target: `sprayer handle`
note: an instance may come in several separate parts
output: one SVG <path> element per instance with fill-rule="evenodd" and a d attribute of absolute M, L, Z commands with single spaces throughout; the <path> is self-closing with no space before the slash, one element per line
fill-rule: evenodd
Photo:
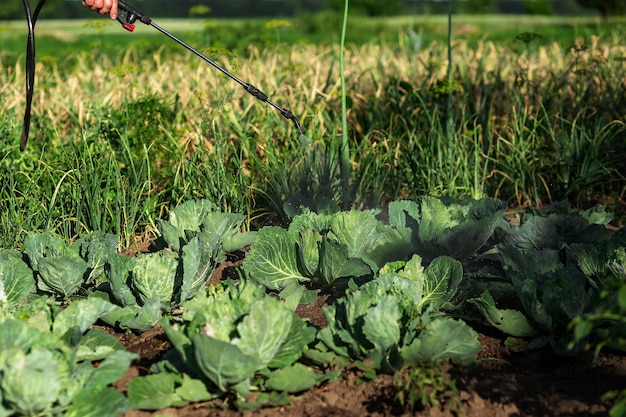
<path fill-rule="evenodd" d="M 122 27 L 129 31 L 134 31 L 135 27 L 135 22 L 138 18 L 143 24 L 150 25 L 152 22 L 152 20 L 142 12 L 135 8 L 129 5 L 122 0 L 118 0 L 118 13 L 117 20 L 121 23 Z"/>

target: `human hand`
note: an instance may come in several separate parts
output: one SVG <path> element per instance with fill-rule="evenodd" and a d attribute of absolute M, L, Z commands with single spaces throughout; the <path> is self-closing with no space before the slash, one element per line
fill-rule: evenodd
<path fill-rule="evenodd" d="M 82 4 L 86 7 L 101 14 L 109 14 L 112 19 L 116 19 L 118 10 L 118 0 L 82 0 Z"/>

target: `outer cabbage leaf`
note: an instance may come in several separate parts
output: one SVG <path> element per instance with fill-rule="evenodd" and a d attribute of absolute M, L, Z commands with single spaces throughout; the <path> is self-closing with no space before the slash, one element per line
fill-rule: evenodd
<path fill-rule="evenodd" d="M 102 360 L 111 354 L 116 351 L 122 351 L 125 349 L 116 337 L 102 330 L 90 329 L 86 333 L 81 339 L 80 343 L 77 347 L 76 354 L 76 361 L 91 361 Z"/>
<path fill-rule="evenodd" d="M 268 364 L 268 368 L 282 368 L 291 365 L 302 356 L 308 345 L 314 341 L 317 331 L 315 328 L 294 314 L 292 314 L 292 324 L 288 334 L 281 342 L 279 347 L 271 360 Z"/>
<path fill-rule="evenodd" d="M 96 283 L 100 281 L 100 277 L 104 274 L 104 267 L 107 261 L 111 256 L 115 256 L 119 240 L 118 236 L 111 234 L 106 234 L 103 232 L 92 232 L 80 238 L 74 245 L 78 247 L 78 251 L 81 257 L 86 260 L 89 266 L 89 276 L 84 280 L 88 283 Z"/>
<path fill-rule="evenodd" d="M 598 206 L 582 212 L 577 213 L 573 212 L 568 202 L 555 203 L 544 215 L 534 210 L 528 210 L 522 215 L 519 227 L 509 227 L 504 230 L 502 243 L 508 246 L 513 246 L 522 251 L 528 250 L 559 249 L 565 244 L 586 243 L 595 245 L 610 240 L 615 232 L 605 227 L 605 221 L 609 220 L 611 216 L 604 212 L 604 208 Z"/>
<path fill-rule="evenodd" d="M 354 279 L 362 277 L 368 277 L 373 275 L 372 267 L 361 258 L 355 257 L 351 257 L 346 246 L 331 240 L 327 237 L 323 236 L 319 256 L 320 258 L 319 269 L 314 280 L 317 287 L 326 288 L 332 286 L 339 289 L 344 289 L 350 279 Z"/>
<path fill-rule="evenodd" d="M 91 297 L 86 299 L 75 300 L 71 303 L 55 317 L 53 325 L 53 332 L 60 337 L 73 327 L 77 327 L 82 334 L 102 316 L 115 310 L 116 306 L 103 299 L 95 297 Z"/>
<path fill-rule="evenodd" d="M 298 267 L 296 244 L 293 237 L 288 231 L 278 227 L 268 226 L 260 229 L 254 244 L 246 256 L 244 263 L 244 269 L 251 278 L 272 290 L 279 290 L 284 288 L 292 282 L 300 283 L 309 281 L 311 279 L 302 275 Z"/>
<path fill-rule="evenodd" d="M 375 306 L 368 311 L 363 318 L 363 333 L 367 338 L 378 350 L 385 351 L 390 349 L 400 341 L 400 327 L 399 323 L 401 316 L 395 296 L 388 295 L 380 298 Z"/>
<path fill-rule="evenodd" d="M 323 236 L 318 231 L 310 229 L 304 229 L 299 232 L 299 239 L 297 240 L 298 252 L 303 275 L 310 276 L 314 276 L 319 268 L 320 262 L 320 251 L 322 244 Z"/>
<path fill-rule="evenodd" d="M 177 305 L 193 297 L 207 282 L 210 278 L 212 272 L 215 268 L 217 263 L 217 256 L 219 252 L 219 246 L 208 241 L 206 233 L 200 233 L 182 248 L 182 256 L 183 274 L 180 289 L 177 293 Z"/>
<path fill-rule="evenodd" d="M 314 371 L 313 369 L 299 363 L 294 364 L 294 365 L 282 368 L 271 373 L 265 384 L 266 387 L 272 390 L 292 393 L 296 393 L 308 390 L 326 381 L 335 379 L 339 377 L 341 371 L 339 370 L 329 374 L 320 374 Z"/>
<path fill-rule="evenodd" d="M 8 352 L 14 350 L 29 351 L 37 347 L 49 347 L 54 348 L 60 346 L 58 338 L 50 336 L 49 329 L 39 329 L 32 327 L 27 323 L 17 319 L 9 318 L 0 322 L 0 357 L 3 352 Z"/>
<path fill-rule="evenodd" d="M 117 417 L 125 413 L 128 407 L 128 402 L 124 394 L 110 387 L 103 388 L 83 389 L 74 397 L 72 403 L 64 415 L 66 417 Z"/>
<path fill-rule="evenodd" d="M 247 395 L 250 389 L 251 383 L 251 379 L 260 367 L 260 358 L 256 356 L 245 355 L 238 347 L 230 343 L 221 341 L 201 334 L 196 334 L 192 339 L 193 347 L 195 356 L 195 360 L 203 374 L 213 382 L 220 391 L 225 392 L 234 391 L 243 396 Z"/>
<path fill-rule="evenodd" d="M 408 346 L 400 350 L 405 363 L 416 363 L 420 361 L 427 361 L 437 363 L 448 359 L 454 363 L 465 365 L 473 363 L 482 347 L 478 339 L 478 334 L 470 327 L 465 322 L 448 318 L 434 319 L 420 334 L 418 338 Z"/>
<path fill-rule="evenodd" d="M 216 246 L 223 247 L 225 251 L 237 250 L 252 243 L 256 234 L 252 232 L 246 233 L 239 233 L 239 230 L 245 218 L 244 214 L 230 213 L 214 212 L 207 215 L 204 220 L 202 226 L 202 231 L 212 237 Z"/>
<path fill-rule="evenodd" d="M 493 298 L 487 290 L 483 292 L 480 298 L 476 298 L 467 300 L 477 308 L 489 324 L 506 334 L 516 337 L 533 337 L 538 335 L 537 331 L 533 328 L 524 314 L 518 310 L 510 309 L 498 309 Z"/>
<path fill-rule="evenodd" d="M 132 306 L 137 306 L 138 302 L 129 285 L 130 279 L 130 274 L 137 262 L 137 258 L 128 256 L 111 256 L 105 265 L 105 272 L 111 296 L 117 304 L 123 307 Z"/>
<path fill-rule="evenodd" d="M 128 396 L 131 408 L 137 409 L 156 410 L 174 406 L 179 407 L 192 402 L 208 401 L 217 397 L 217 395 L 209 392 L 204 382 L 198 379 L 195 379 L 185 374 L 182 375 L 170 373 L 159 373 L 133 379 L 127 384 L 129 389 Z"/>
<path fill-rule="evenodd" d="M 62 239 L 51 235 L 50 233 L 29 233 L 24 240 L 24 250 L 34 271 L 38 271 L 39 267 L 39 260 L 43 258 L 74 254 L 65 244 Z"/>
<path fill-rule="evenodd" d="M 389 220 L 391 225 L 399 229 L 400 233 L 406 236 L 410 231 L 410 238 L 415 252 L 426 259 L 430 260 L 442 255 L 447 255 L 459 260 L 467 259 L 484 245 L 492 235 L 504 212 L 507 203 L 496 199 L 467 200 L 457 204 L 446 204 L 441 200 L 434 197 L 422 196 L 416 202 L 408 201 L 391 202 L 389 206 Z"/>
<path fill-rule="evenodd" d="M 519 225 L 519 227 L 510 227 L 502 242 L 508 246 L 513 246 L 522 250 L 529 250 L 547 248 L 556 248 L 558 241 L 558 231 L 553 221 L 549 218 L 537 216 L 533 216 Z"/>
<path fill-rule="evenodd" d="M 149 299 L 141 306 L 137 305 L 133 305 L 117 308 L 101 317 L 104 322 L 110 325 L 123 329 L 128 329 L 142 332 L 154 327 L 162 316 L 162 307 L 160 299 L 156 296 Z"/>
<path fill-rule="evenodd" d="M 59 256 L 52 258 L 43 258 L 38 261 L 38 273 L 39 279 L 37 285 L 40 290 L 60 295 L 66 299 L 78 291 L 84 281 L 84 276 L 88 268 L 88 263 L 78 256 Z"/>
<path fill-rule="evenodd" d="M 131 409 L 158 410 L 172 406 L 181 406 L 185 404 L 179 396 L 175 394 L 175 385 L 180 379 L 180 375 L 165 373 L 157 373 L 133 379 L 127 383 L 129 405 Z"/>
<path fill-rule="evenodd" d="M 347 248 L 347 258 L 357 258 L 362 260 L 374 270 L 378 270 L 382 265 L 389 261 L 401 259 L 410 252 L 409 240 L 393 227 L 384 224 L 375 218 L 371 212 L 354 210 L 337 213 L 332 217 L 328 236 Z"/>
<path fill-rule="evenodd" d="M 458 261 L 446 256 L 442 256 L 434 259 L 426 269 L 423 277 L 422 288 L 422 298 L 419 305 L 422 308 L 427 305 L 434 309 L 439 309 L 447 306 L 456 293 L 458 286 L 462 280 L 463 272 L 462 265 Z"/>
<path fill-rule="evenodd" d="M 11 250 L 0 250 L 0 311 L 4 310 L 10 312 L 16 309 L 22 303 L 24 299 L 35 287 L 35 282 L 32 271 L 25 262 L 21 258 L 21 253 Z"/>

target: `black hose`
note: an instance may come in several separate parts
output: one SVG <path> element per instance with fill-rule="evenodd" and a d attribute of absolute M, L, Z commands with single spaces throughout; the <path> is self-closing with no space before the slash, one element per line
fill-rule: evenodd
<path fill-rule="evenodd" d="M 35 56 L 35 25 L 39 14 L 46 0 L 40 0 L 35 9 L 34 13 L 31 12 L 29 0 L 23 0 L 25 10 L 27 19 L 28 29 L 28 33 L 26 55 L 26 104 L 23 122 L 23 126 L 20 144 L 20 150 L 24 151 L 27 143 L 30 129 L 30 125 L 32 101 L 34 89 L 35 73 L 35 67 L 36 63 Z"/>

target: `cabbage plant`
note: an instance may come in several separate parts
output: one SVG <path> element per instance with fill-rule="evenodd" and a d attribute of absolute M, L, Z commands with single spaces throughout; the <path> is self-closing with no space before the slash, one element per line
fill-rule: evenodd
<path fill-rule="evenodd" d="M 477 333 L 464 322 L 444 316 L 441 312 L 447 308 L 455 295 L 463 274 L 461 263 L 449 257 L 441 257 L 434 259 L 426 269 L 422 265 L 422 258 L 415 256 L 401 268 L 394 266 L 374 280 L 359 287 L 352 285 L 345 295 L 333 304 L 323 308 L 329 326 L 319 330 L 318 338 L 322 343 L 317 345 L 317 350 L 307 354 L 313 359 L 327 361 L 351 361 L 370 360 L 374 369 L 390 373 L 398 371 L 406 364 L 414 364 L 421 361 L 436 363 L 446 360 L 464 364 L 472 362 L 481 348 Z"/>
<path fill-rule="evenodd" d="M 244 283 L 237 287 L 231 283 L 228 288 L 200 292 L 196 297 L 184 304 L 183 323 L 172 323 L 165 318 L 160 321 L 174 348 L 163 361 L 152 366 L 153 375 L 133 380 L 129 385 L 129 396 L 131 407 L 149 409 L 188 402 L 193 398 L 197 401 L 204 401 L 227 393 L 242 402 L 251 390 L 279 393 L 273 398 L 286 401 L 285 393 L 304 391 L 331 378 L 336 378 L 338 373 L 326 375 L 317 373 L 312 369 L 297 362 L 315 338 L 316 329 L 297 316 L 285 303 L 265 294 L 262 288 L 252 283 Z"/>
<path fill-rule="evenodd" d="M 254 240 L 255 234 L 251 232 L 238 232 L 245 217 L 239 214 L 217 212 L 217 207 L 207 200 L 185 202 L 171 211 L 169 222 L 159 221 L 159 226 L 163 239 L 167 246 L 158 252 L 141 254 L 135 258 L 115 255 L 110 255 L 105 269 L 111 299 L 122 307 L 102 318 L 107 322 L 120 327 L 143 331 L 155 325 L 164 312 L 170 312 L 194 296 L 209 280 L 214 269 L 225 257 L 225 251 L 236 250 L 248 245 Z"/>
<path fill-rule="evenodd" d="M 476 254 L 483 245 L 487 242 L 502 219 L 506 206 L 506 202 L 499 200 L 486 198 L 478 200 L 469 199 L 458 203 L 451 203 L 439 198 L 428 196 L 423 196 L 414 201 L 397 201 L 389 203 L 389 223 L 393 226 L 410 242 L 412 253 L 416 253 L 428 261 L 440 256 L 446 255 L 461 261 L 466 261 L 471 256 Z"/>
<path fill-rule="evenodd" d="M 390 261 L 402 259 L 409 254 L 409 240 L 394 228 L 381 222 L 370 212 L 353 210 L 329 215 L 308 212 L 295 217 L 287 230 L 277 227 L 265 227 L 261 229 L 244 262 L 244 269 L 251 278 L 271 290 L 281 291 L 290 286 L 304 284 L 313 290 L 345 288 L 350 279 L 365 281 L 372 279 L 382 265 Z"/>
<path fill-rule="evenodd" d="M 96 232 L 85 235 L 72 244 L 68 244 L 62 239 L 47 232 L 41 233 L 30 233 L 26 238 L 24 243 L 25 247 L 24 251 L 36 278 L 38 289 L 64 299 L 68 299 L 82 288 L 95 286 L 99 282 L 104 270 L 105 259 L 111 251 L 116 250 L 118 238 L 114 235 Z"/>
<path fill-rule="evenodd" d="M 574 214 L 568 204 L 560 203 L 543 214 L 531 210 L 523 216 L 519 227 L 500 227 L 496 232 L 498 244 L 477 260 L 476 265 L 484 265 L 471 274 L 471 290 L 477 293 L 468 300 L 488 323 L 510 337 L 527 339 L 528 343 L 520 344 L 525 350 L 549 345 L 559 355 L 574 355 L 584 348 L 588 337 L 595 337 L 590 328 L 580 327 L 575 334 L 571 330 L 572 322 L 591 315 L 602 306 L 602 294 L 608 290 L 607 284 L 617 276 L 625 277 L 620 272 L 618 256 L 626 247 L 626 233 L 624 229 L 616 231 L 604 227 L 611 217 L 601 206 Z M 603 331 L 620 331 L 615 323 L 605 322 Z"/>
<path fill-rule="evenodd" d="M 127 407 L 127 401 L 124 395 L 110 386 L 126 372 L 132 360 L 139 356 L 124 350 L 115 337 L 103 331 L 90 328 L 100 317 L 116 307 L 106 301 L 94 298 L 73 301 L 67 309 L 61 310 L 46 298 L 34 296 L 16 310 L 13 318 L 0 319 L 0 416 L 25 415 L 51 415 L 107 417 L 115 417 L 124 413 Z M 92 361 L 99 361 L 99 367 L 93 367 Z"/>

